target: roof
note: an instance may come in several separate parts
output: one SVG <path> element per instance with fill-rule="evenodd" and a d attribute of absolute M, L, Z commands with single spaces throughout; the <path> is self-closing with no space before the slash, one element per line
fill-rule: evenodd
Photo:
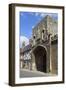
<path fill-rule="evenodd" d="M 31 50 L 31 45 L 29 44 L 23 48 L 19 49 L 21 50 L 19 51 L 23 53 Z"/>

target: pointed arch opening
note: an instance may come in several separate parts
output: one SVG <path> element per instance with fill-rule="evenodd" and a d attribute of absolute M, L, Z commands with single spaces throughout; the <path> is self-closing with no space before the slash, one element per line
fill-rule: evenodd
<path fill-rule="evenodd" d="M 35 57 L 35 61 L 37 70 L 43 72 L 45 72 L 46 74 L 47 70 L 47 65 L 46 67 L 47 63 L 47 53 L 46 49 L 42 46 L 37 46 L 33 51 L 33 53 Z"/>

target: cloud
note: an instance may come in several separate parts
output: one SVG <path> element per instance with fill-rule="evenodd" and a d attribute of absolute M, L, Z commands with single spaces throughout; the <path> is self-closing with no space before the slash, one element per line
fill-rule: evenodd
<path fill-rule="evenodd" d="M 36 11 L 35 16 L 39 16 L 39 13 L 37 12 Z"/>
<path fill-rule="evenodd" d="M 52 17 L 53 16 L 55 15 L 51 13 L 46 13 L 45 16 L 48 15 Z"/>
<path fill-rule="evenodd" d="M 40 16 L 43 17 L 46 15 L 44 13 L 40 13 Z"/>
<path fill-rule="evenodd" d="M 20 36 L 20 49 L 22 47 L 22 43 L 25 42 L 25 45 L 28 45 L 29 43 L 29 39 L 28 38 L 24 36 Z"/>
<path fill-rule="evenodd" d="M 34 27 L 35 26 L 32 26 L 32 30 Z"/>
<path fill-rule="evenodd" d="M 44 16 L 48 15 L 54 18 L 55 19 L 59 18 L 58 17 L 57 13 L 40 13 L 40 17 L 46 17 Z"/>
<path fill-rule="evenodd" d="M 23 16 L 23 13 L 21 11 L 21 16 Z"/>
<path fill-rule="evenodd" d="M 45 13 L 35 12 L 35 16 L 37 16 L 44 17 L 45 15 Z"/>
<path fill-rule="evenodd" d="M 34 15 L 34 13 L 32 12 L 30 12 L 30 15 Z"/>

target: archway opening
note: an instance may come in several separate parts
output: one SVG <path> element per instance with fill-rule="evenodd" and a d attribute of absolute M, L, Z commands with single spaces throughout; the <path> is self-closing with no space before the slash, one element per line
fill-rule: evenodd
<path fill-rule="evenodd" d="M 41 46 L 37 46 L 34 50 L 33 52 L 35 56 L 35 61 L 37 70 L 43 72 L 47 73 L 45 72 L 47 72 L 47 67 L 46 69 L 47 65 L 46 67 L 47 63 L 47 56 L 46 58 L 47 54 L 45 48 Z"/>

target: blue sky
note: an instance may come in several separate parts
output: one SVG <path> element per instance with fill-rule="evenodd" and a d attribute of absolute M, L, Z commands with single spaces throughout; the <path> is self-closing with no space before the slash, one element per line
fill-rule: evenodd
<path fill-rule="evenodd" d="M 32 33 L 32 28 L 39 22 L 41 22 L 39 21 L 47 15 L 50 15 L 51 16 L 55 19 L 58 19 L 58 17 L 57 13 L 49 13 L 35 12 L 22 12 L 18 13 L 20 14 L 20 36 L 24 36 L 28 38 L 29 39 L 31 37 Z"/>

